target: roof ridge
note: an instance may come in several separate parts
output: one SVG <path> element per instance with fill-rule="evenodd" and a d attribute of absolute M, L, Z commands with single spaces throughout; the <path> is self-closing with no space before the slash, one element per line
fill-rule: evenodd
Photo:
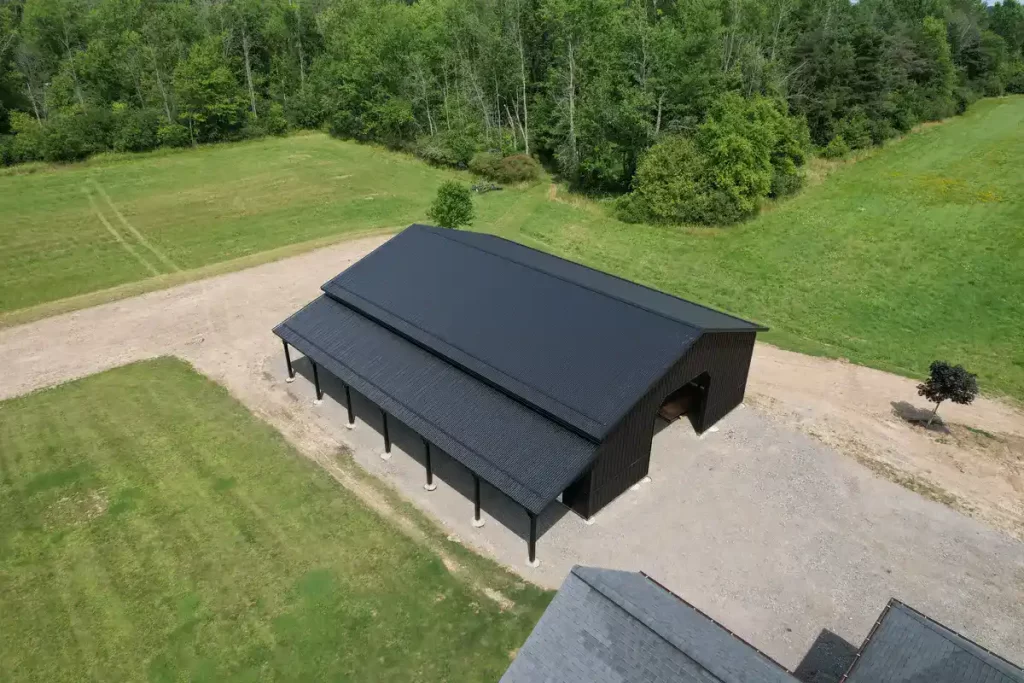
<path fill-rule="evenodd" d="M 348 308 L 415 345 L 456 369 L 499 391 L 513 400 L 561 427 L 579 435 L 583 438 L 596 443 L 598 439 L 572 424 L 522 397 L 512 389 L 507 388 L 475 371 L 436 349 L 387 323 L 379 317 L 367 311 L 365 306 L 360 306 L 348 301 L 343 301 L 324 288 L 334 280 L 321 287 L 322 293 L 333 301 Z M 536 392 L 568 411 L 584 418 L 594 424 L 605 425 L 597 419 L 583 413 L 537 387 L 512 376 L 462 348 L 452 342 L 437 336 L 413 323 L 394 312 L 387 311 L 389 315 L 431 337 L 440 341 L 497 373 Z M 375 308 L 381 307 L 340 284 L 334 283 L 333 286 L 343 290 L 350 296 L 358 299 Z"/>
<path fill-rule="evenodd" d="M 604 570 L 576 565 L 571 569 L 571 573 L 603 596 L 636 621 L 667 643 L 702 669 L 720 681 L 727 681 L 707 664 L 697 659 L 673 639 L 657 628 L 655 619 L 644 614 L 644 610 L 622 595 L 612 587 L 596 585 L 576 570 L 583 569 L 594 569 L 598 571 L 622 571 L 620 570 Z M 623 572 L 642 578 L 645 583 L 670 596 L 682 607 L 690 610 L 777 668 L 781 672 L 792 677 L 792 672 L 787 669 L 762 651 L 645 573 L 646 572 Z"/>
<path fill-rule="evenodd" d="M 763 326 L 727 312 L 722 311 L 689 299 L 683 298 L 626 278 L 538 249 L 492 233 L 474 233 L 474 235 L 487 237 L 505 242 L 516 247 L 527 249 L 547 257 L 581 268 L 597 275 L 610 278 L 631 286 L 637 287 L 652 293 L 668 297 L 738 321 L 749 324 L 758 331 L 767 331 Z M 635 302 L 629 301 L 578 282 L 561 277 L 541 268 L 535 267 L 513 258 L 502 255 L 456 238 L 449 237 L 442 231 L 450 229 L 415 223 L 411 227 L 426 228 L 433 234 L 481 251 L 580 287 L 587 290 L 627 304 L 669 320 L 680 323 L 701 331 L 712 332 L 722 331 L 718 328 L 707 328 L 652 310 Z"/>
<path fill-rule="evenodd" d="M 482 252 L 510 263 L 514 263 L 520 266 L 604 297 L 644 311 L 675 323 L 683 325 L 702 333 L 706 329 L 693 324 L 651 309 L 635 302 L 626 300 L 576 281 L 555 274 L 549 271 L 461 240 L 452 238 L 439 231 L 446 229 L 418 224 L 413 225 L 418 227 L 429 228 L 428 232 L 436 236 Z M 504 238 L 486 233 L 476 233 L 505 241 L 510 244 L 532 250 L 540 254 L 554 258 L 576 266 L 584 268 L 598 274 L 616 279 L 625 283 L 645 288 L 654 293 L 670 296 L 663 292 L 630 281 L 612 274 L 603 272 L 558 256 L 532 248 Z M 680 299 L 680 300 L 709 310 L 713 310 L 691 301 Z"/>

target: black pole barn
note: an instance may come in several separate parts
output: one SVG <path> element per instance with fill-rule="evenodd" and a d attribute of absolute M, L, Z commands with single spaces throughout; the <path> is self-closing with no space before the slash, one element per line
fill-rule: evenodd
<path fill-rule="evenodd" d="M 431 447 L 440 449 L 470 470 L 474 478 L 474 524 L 483 522 L 479 487 L 482 479 L 526 510 L 530 518 L 529 557 L 536 561 L 537 517 L 557 499 L 587 520 L 648 475 L 656 418 L 686 416 L 698 433 L 705 431 L 742 402 L 757 332 L 765 327 L 490 235 L 413 225 L 322 286 L 322 294 L 273 330 L 284 341 L 289 377 L 293 376 L 289 345 L 345 383 L 349 426 L 354 425 L 350 386 L 381 409 L 385 459 L 390 456 L 389 415 L 398 419 L 424 440 L 428 490 L 433 484 Z"/>

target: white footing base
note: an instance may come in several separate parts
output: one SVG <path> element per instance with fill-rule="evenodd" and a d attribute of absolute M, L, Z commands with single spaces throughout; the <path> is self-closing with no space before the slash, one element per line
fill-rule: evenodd
<path fill-rule="evenodd" d="M 285 381 L 287 382 L 285 383 L 292 383 L 296 380 L 295 379 L 294 377 L 287 377 Z"/>
<path fill-rule="evenodd" d="M 478 520 L 474 518 L 472 522 L 472 526 L 475 528 L 480 528 L 484 526 L 485 522 L 486 521 L 482 518 Z"/>
<path fill-rule="evenodd" d="M 313 402 L 314 407 L 315 406 L 319 406 L 323 403 L 322 399 L 315 399 Z"/>
<path fill-rule="evenodd" d="M 424 489 L 429 492 L 432 491 L 436 490 L 437 486 L 436 484 L 432 483 L 430 484 L 424 484 Z"/>
<path fill-rule="evenodd" d="M 526 562 L 527 566 L 529 566 L 533 568 L 536 568 L 540 566 L 540 560 L 536 559 L 532 561 L 532 562 L 528 560 Z"/>
<path fill-rule="evenodd" d="M 391 454 L 386 452 L 382 452 L 380 455 L 380 459 L 387 461 L 391 459 Z"/>
<path fill-rule="evenodd" d="M 354 430 L 356 426 L 354 423 L 346 423 L 346 427 L 351 430 Z"/>
<path fill-rule="evenodd" d="M 650 483 L 652 480 L 650 476 L 645 476 L 641 481 L 641 483 Z"/>
<path fill-rule="evenodd" d="M 592 517 L 593 518 L 585 519 L 584 522 L 586 525 L 590 526 L 594 525 L 596 520 Z"/>
<path fill-rule="evenodd" d="M 633 484 L 630 488 L 631 491 L 638 491 L 640 488 L 640 483 Z"/>

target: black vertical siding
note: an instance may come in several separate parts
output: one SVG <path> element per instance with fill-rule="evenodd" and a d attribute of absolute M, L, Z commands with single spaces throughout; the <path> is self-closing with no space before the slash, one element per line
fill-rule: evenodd
<path fill-rule="evenodd" d="M 710 427 L 743 401 L 756 332 L 719 332 L 703 334 L 686 355 L 671 368 L 624 417 L 599 448 L 594 465 L 589 472 L 564 492 L 562 502 L 584 517 L 589 517 L 648 474 L 655 419 L 664 400 L 673 392 L 704 373 L 709 373 L 709 382 L 704 404 L 694 422 L 699 433 Z"/>

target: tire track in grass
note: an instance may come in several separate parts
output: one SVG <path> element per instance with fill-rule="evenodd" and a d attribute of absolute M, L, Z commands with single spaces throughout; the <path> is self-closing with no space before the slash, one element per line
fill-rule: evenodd
<path fill-rule="evenodd" d="M 108 194 L 99 182 L 92 177 L 89 180 L 111 209 L 123 227 L 144 247 L 148 250 L 162 263 L 172 271 L 181 271 L 180 267 L 164 253 L 147 240 L 122 214 L 113 202 Z"/>
<path fill-rule="evenodd" d="M 134 247 L 126 241 L 122 235 L 118 233 L 102 213 L 94 197 L 87 187 L 83 185 L 82 190 L 88 199 L 91 207 L 93 211 L 107 230 L 124 249 L 149 271 L 152 275 L 157 276 L 162 273 L 136 251 Z"/>

